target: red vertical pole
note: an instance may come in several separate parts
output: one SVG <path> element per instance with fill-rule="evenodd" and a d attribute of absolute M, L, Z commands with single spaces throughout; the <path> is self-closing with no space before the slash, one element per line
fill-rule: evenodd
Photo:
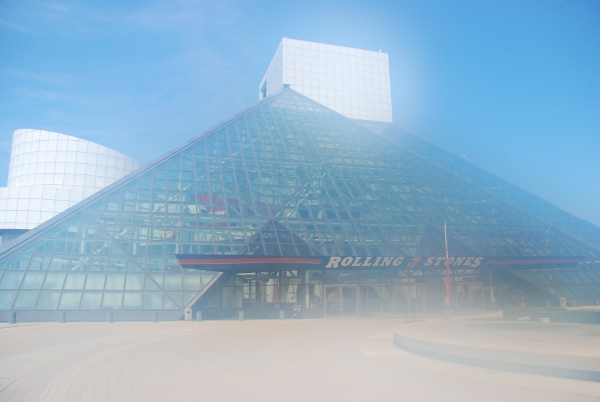
<path fill-rule="evenodd" d="M 446 221 L 444 224 L 445 242 L 446 264 L 446 277 L 445 282 L 446 288 L 445 303 L 446 307 L 451 305 L 451 299 L 450 294 L 451 290 L 450 283 L 450 266 L 449 262 L 448 245 L 447 232 Z"/>

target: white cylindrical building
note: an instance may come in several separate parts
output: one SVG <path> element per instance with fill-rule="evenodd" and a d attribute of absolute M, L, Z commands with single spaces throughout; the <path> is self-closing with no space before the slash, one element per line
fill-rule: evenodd
<path fill-rule="evenodd" d="M 22 129 L 14 131 L 10 159 L 7 187 L 0 188 L 0 231 L 3 243 L 42 223 L 92 194 L 140 167 L 141 163 L 125 155 L 98 144 L 68 135 L 40 130 Z"/>

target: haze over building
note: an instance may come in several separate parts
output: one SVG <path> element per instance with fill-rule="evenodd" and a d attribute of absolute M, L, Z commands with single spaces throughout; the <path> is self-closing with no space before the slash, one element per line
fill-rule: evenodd
<path fill-rule="evenodd" d="M 284 38 L 259 88 L 261 101 L 111 184 L 0 249 L 0 317 L 17 310 L 24 320 L 56 319 L 57 313 L 66 313 L 69 320 L 103 320 L 108 310 L 117 319 L 190 319 L 198 310 L 213 318 L 231 318 L 241 310 L 252 317 L 273 317 L 281 309 L 311 317 L 400 313 L 416 306 L 431 313 L 444 310 L 445 246 L 444 226 L 447 222 L 450 257 L 452 307 L 461 310 L 483 309 L 500 305 L 593 304 L 600 302 L 600 229 L 391 124 L 387 54 L 293 40 Z"/>
<path fill-rule="evenodd" d="M 392 122 L 392 108 L 388 54 L 379 52 L 292 39 L 283 37 L 259 86 L 259 99 L 275 94 L 286 84 L 296 91 L 350 118 L 356 119 Z"/>

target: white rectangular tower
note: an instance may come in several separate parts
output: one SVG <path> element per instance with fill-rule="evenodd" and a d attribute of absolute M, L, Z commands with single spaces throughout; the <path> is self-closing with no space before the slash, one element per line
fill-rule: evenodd
<path fill-rule="evenodd" d="M 261 99 L 277 92 L 286 84 L 296 91 L 350 118 L 386 122 L 392 122 L 392 111 L 388 54 L 384 53 L 305 41 L 283 38 L 261 82 L 259 89 L 259 98 Z"/>

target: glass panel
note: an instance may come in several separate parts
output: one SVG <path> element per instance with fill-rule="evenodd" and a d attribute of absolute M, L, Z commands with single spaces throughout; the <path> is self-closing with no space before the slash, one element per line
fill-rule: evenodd
<path fill-rule="evenodd" d="M 66 276 L 66 272 L 49 272 L 46 277 L 43 287 L 45 289 L 62 289 Z"/>
<path fill-rule="evenodd" d="M 34 272 L 31 271 L 26 274 L 21 286 L 22 289 L 41 289 L 42 285 L 46 272 Z"/>
<path fill-rule="evenodd" d="M 166 293 L 170 296 L 170 297 L 177 305 L 181 306 L 182 302 L 183 292 L 179 291 L 170 291 Z M 165 297 L 165 304 L 172 304 L 169 298 Z M 169 309 L 174 308 L 170 306 L 168 306 L 170 307 L 165 307 Z"/>
<path fill-rule="evenodd" d="M 141 292 L 128 292 L 126 291 L 124 295 L 123 304 L 123 309 L 141 309 L 143 304 L 142 305 L 143 299 L 143 293 Z"/>
<path fill-rule="evenodd" d="M 0 282 L 0 289 L 18 289 L 24 276 L 25 272 L 23 271 L 6 271 L 3 276 Z"/>
<path fill-rule="evenodd" d="M 35 290 L 21 290 L 18 294 L 13 307 L 14 310 L 33 310 L 35 306 L 39 292 L 39 290 L 33 291 Z"/>
<path fill-rule="evenodd" d="M 122 292 L 112 292 L 108 291 L 104 293 L 104 296 L 102 305 L 103 309 L 120 309 L 121 307 L 122 302 L 123 294 Z"/>
<path fill-rule="evenodd" d="M 36 248 L 35 249 L 36 252 L 48 252 L 48 253 L 52 252 L 54 247 L 55 241 L 54 239 L 47 239 L 49 240 L 40 239 L 37 244 Z"/>
<path fill-rule="evenodd" d="M 171 296 L 170 298 L 166 296 L 164 297 L 164 301 L 163 308 L 168 310 L 169 309 L 177 309 L 182 307 L 180 305 L 182 296 L 182 292 L 169 292 L 167 293 Z M 171 300 L 174 299 L 176 300 Z"/>
<path fill-rule="evenodd" d="M 63 291 L 60 301 L 59 306 L 59 310 L 72 310 L 79 309 L 79 305 L 81 300 L 82 292 L 74 291 Z"/>
<path fill-rule="evenodd" d="M 79 225 L 66 223 L 67 224 L 63 224 L 59 233 L 60 238 L 61 237 L 76 237 L 79 229 Z"/>
<path fill-rule="evenodd" d="M 70 255 L 66 254 L 68 255 L 55 254 L 52 258 L 51 262 L 48 268 L 50 270 L 67 270 L 69 269 L 69 265 Z"/>
<path fill-rule="evenodd" d="M 15 253 L 12 258 L 9 265 L 9 269 L 18 270 L 25 270 L 28 265 L 31 255 L 32 254 L 27 254 Z"/>
<path fill-rule="evenodd" d="M 201 274 L 199 273 L 184 273 L 183 277 L 184 285 L 184 289 L 187 290 L 200 290 L 202 289 L 201 284 Z"/>
<path fill-rule="evenodd" d="M 80 271 L 84 271 L 88 270 L 90 258 L 86 257 L 83 257 L 73 256 L 72 260 L 71 258 L 70 269 L 73 270 Z"/>
<path fill-rule="evenodd" d="M 70 240 L 58 240 L 57 243 L 55 250 L 55 253 L 70 253 L 72 250 L 75 243 L 74 241 Z"/>
<path fill-rule="evenodd" d="M 110 264 L 108 270 L 113 271 L 126 271 L 127 267 L 127 261 L 125 257 L 120 258 L 117 256 L 112 256 L 110 260 Z"/>
<path fill-rule="evenodd" d="M 50 255 L 46 255 L 42 254 L 40 255 L 34 255 L 32 258 L 28 268 L 30 270 L 46 270 L 50 261 Z"/>
<path fill-rule="evenodd" d="M 104 284 L 106 275 L 105 273 L 92 272 L 88 274 L 85 285 L 85 289 L 88 290 L 101 290 L 104 288 Z"/>
<path fill-rule="evenodd" d="M 143 290 L 144 274 L 133 274 L 131 273 L 127 275 L 127 277 L 125 287 L 126 290 Z"/>
<path fill-rule="evenodd" d="M 107 276 L 106 280 L 105 289 L 108 290 L 123 290 L 124 286 L 125 278 L 125 274 L 123 273 L 109 273 Z"/>
<path fill-rule="evenodd" d="M 100 309 L 101 305 L 102 297 L 102 292 L 84 292 L 82 300 L 80 309 L 85 310 Z"/>
<path fill-rule="evenodd" d="M 85 283 L 86 273 L 82 272 L 69 272 L 64 286 L 64 289 L 70 289 L 79 290 L 83 289 L 84 281 Z"/>
<path fill-rule="evenodd" d="M 10 310 L 12 307 L 14 301 L 17 294 L 17 290 L 0 290 L 0 310 Z"/>
<path fill-rule="evenodd" d="M 108 256 L 102 256 L 94 255 L 90 260 L 88 269 L 91 271 L 106 271 L 108 268 Z"/>
<path fill-rule="evenodd" d="M 183 307 L 187 307 L 187 306 L 193 299 L 195 297 L 198 295 L 198 292 L 190 291 L 187 291 L 183 292 L 184 301 L 183 302 Z"/>
<path fill-rule="evenodd" d="M 202 282 L 203 286 L 206 286 L 217 274 L 213 272 L 209 273 L 203 273 L 201 274 Z"/>
<path fill-rule="evenodd" d="M 182 275 L 179 273 L 166 273 L 164 279 L 164 286 L 165 290 L 181 290 L 182 288 Z"/>
<path fill-rule="evenodd" d="M 160 275 L 160 277 L 161 281 L 157 284 L 155 280 L 156 275 L 151 276 L 153 277 L 147 275 L 145 279 L 145 285 L 144 289 L 147 290 L 159 290 L 162 288 L 158 285 L 162 285 L 162 275 Z"/>
<path fill-rule="evenodd" d="M 57 308 L 61 293 L 60 291 L 40 291 L 40 295 L 38 300 L 36 310 L 54 310 Z"/>
<path fill-rule="evenodd" d="M 162 300 L 163 296 L 162 292 L 144 292 L 144 309 L 148 309 L 153 310 L 161 309 L 163 308 L 163 304 Z"/>

